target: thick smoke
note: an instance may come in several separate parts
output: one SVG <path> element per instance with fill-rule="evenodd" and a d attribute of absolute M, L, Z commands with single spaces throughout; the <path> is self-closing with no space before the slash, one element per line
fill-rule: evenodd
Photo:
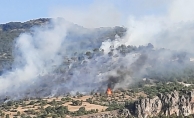
<path fill-rule="evenodd" d="M 168 3 L 166 12 L 164 14 L 154 15 L 141 15 L 144 17 L 140 17 L 135 15 L 130 15 L 128 22 L 127 33 L 125 37 L 119 36 L 119 32 L 110 37 L 100 37 L 112 30 L 112 28 L 86 29 L 77 25 L 73 25 L 62 18 L 56 19 L 44 26 L 32 29 L 32 32 L 22 34 L 16 39 L 14 49 L 14 61 L 12 70 L 2 74 L 0 77 L 0 83 L 4 83 L 0 87 L 0 96 L 3 97 L 8 96 L 13 99 L 17 99 L 27 97 L 37 97 L 56 96 L 65 94 L 69 92 L 73 94 L 77 92 L 88 93 L 92 91 L 105 91 L 109 87 L 113 89 L 129 87 L 133 83 L 145 78 L 158 79 L 162 80 L 164 78 L 168 80 L 184 78 L 185 76 L 183 72 L 189 68 L 190 78 L 194 69 L 193 63 L 189 60 L 193 53 L 193 40 L 194 28 L 193 15 L 191 14 L 193 1 L 189 0 L 185 2 L 179 0 Z M 104 26 L 111 26 L 115 23 L 120 24 L 116 21 L 112 21 L 115 16 L 119 18 L 119 13 L 115 11 L 115 14 L 109 15 L 105 18 L 99 16 L 105 16 L 104 14 L 100 15 L 94 20 L 90 19 L 88 21 L 88 16 L 92 17 L 91 13 L 87 13 L 80 19 L 76 17 L 72 16 L 68 20 L 74 19 L 76 23 L 80 23 L 85 26 L 89 27 Z M 116 10 L 113 6 L 104 8 L 106 11 L 109 7 L 112 11 Z M 99 20 L 100 26 L 95 22 Z M 104 21 L 110 21 L 112 22 L 102 22 Z M 183 8 L 184 6 L 184 10 L 179 10 Z"/>
<path fill-rule="evenodd" d="M 193 33 L 194 29 L 193 25 L 194 23 L 194 19 L 192 11 L 194 10 L 193 6 L 194 2 L 191 0 L 185 1 L 187 2 L 180 0 L 172 0 L 174 1 L 169 1 L 167 5 L 166 3 L 167 8 L 166 12 L 160 15 L 144 15 L 140 17 L 130 16 L 128 22 L 128 34 L 124 41 L 127 45 L 134 45 L 138 46 L 141 45 L 145 45 L 148 43 L 152 43 L 155 47 L 160 48 L 165 48 L 169 49 L 193 52 Z"/>
<path fill-rule="evenodd" d="M 56 96 L 66 94 L 69 92 L 73 94 L 77 92 L 88 93 L 92 91 L 101 91 L 105 89 L 107 85 L 107 76 L 110 75 L 108 71 L 113 71 L 113 68 L 117 68 L 117 65 L 110 66 L 113 61 L 104 50 L 100 47 L 103 41 L 107 39 L 107 37 L 100 37 L 103 36 L 110 35 L 108 41 L 110 42 L 116 38 L 119 40 L 119 32 L 115 29 L 119 29 L 119 27 L 111 28 L 87 29 L 73 24 L 66 21 L 62 18 L 58 18 L 51 21 L 47 24 L 40 27 L 36 27 L 32 29 L 30 33 L 24 33 L 19 36 L 15 41 L 14 46 L 14 60 L 12 70 L 6 72 L 2 74 L 0 79 L 1 83 L 5 83 L 0 87 L 0 95 L 3 99 L 6 95 L 12 99 L 15 99 L 37 97 Z M 122 27 L 121 30 L 126 31 Z M 115 38 L 115 33 L 117 34 Z"/>
<path fill-rule="evenodd" d="M 15 48 L 15 59 L 13 65 L 13 69 L 10 71 L 3 74 L 0 78 L 1 83 L 3 83 L 0 87 L 0 92 L 1 96 L 5 95 L 13 97 L 23 97 L 22 93 L 24 92 L 39 79 L 40 79 L 40 76 L 44 76 L 48 74 L 53 72 L 55 66 L 59 66 L 62 62 L 62 56 L 64 56 L 60 53 L 65 53 L 66 50 L 61 50 L 63 46 L 62 44 L 65 43 L 66 30 L 67 24 L 56 24 L 60 22 L 60 21 L 55 22 L 54 20 L 52 27 L 53 26 L 55 27 L 50 28 L 48 24 L 47 26 L 40 28 L 34 29 L 33 35 L 31 34 L 26 33 L 22 34 L 16 39 Z"/>
<path fill-rule="evenodd" d="M 185 80 L 194 77 L 192 73 L 194 69 L 194 64 L 190 61 L 193 56 L 193 45 L 194 41 L 193 39 L 194 29 L 193 24 L 194 26 L 194 20 L 192 12 L 193 8 L 192 6 L 194 3 L 192 0 L 188 0 L 187 2 L 180 0 L 176 1 L 171 1 L 165 2 L 159 1 L 165 3 L 165 7 L 163 6 L 165 12 L 157 14 L 157 9 L 152 9 L 155 10 L 152 14 L 146 13 L 140 16 L 136 14 L 131 14 L 128 19 L 127 28 L 128 29 L 126 37 L 121 39 L 118 44 L 132 45 L 137 46 L 137 50 L 133 51 L 135 53 L 141 55 L 134 61 L 128 61 L 130 60 L 125 61 L 127 65 L 127 69 L 123 69 L 119 68 L 114 70 L 122 70 L 122 73 L 118 73 L 114 76 L 110 76 L 109 83 L 112 83 L 107 86 L 112 88 L 123 87 L 132 83 L 134 83 L 134 80 L 140 81 L 143 78 L 149 78 L 157 80 L 168 81 L 177 80 Z M 115 40 L 108 44 L 114 46 Z M 156 4 L 150 4 L 152 8 L 156 7 Z M 151 0 L 145 4 L 152 3 L 154 2 Z M 149 43 L 152 45 L 149 44 L 148 47 L 143 47 Z M 129 62 L 132 62 L 132 64 L 127 64 Z M 146 9 L 138 8 L 141 9 L 146 11 Z M 130 49 L 127 46 L 126 50 Z M 153 43 L 154 49 L 152 46 Z M 160 7 L 163 5 L 162 3 Z"/>

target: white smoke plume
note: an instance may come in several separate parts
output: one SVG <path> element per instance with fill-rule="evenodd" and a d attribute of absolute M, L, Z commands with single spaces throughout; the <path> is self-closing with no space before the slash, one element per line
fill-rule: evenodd
<path fill-rule="evenodd" d="M 185 61 L 182 65 L 177 61 L 172 62 L 172 59 L 181 58 L 177 60 L 188 58 L 184 54 L 179 57 L 179 54 L 177 53 L 166 51 L 153 51 L 159 48 L 164 48 L 185 51 L 192 53 L 193 48 L 194 18 L 192 13 L 193 9 L 192 7 L 194 3 L 192 0 L 187 0 L 187 2 L 180 0 L 173 0 L 169 2 L 159 1 L 164 5 L 165 3 L 165 12 L 158 14 L 154 13 L 150 15 L 145 13 L 144 15 L 137 13 L 130 13 L 127 22 L 127 35 L 123 38 L 114 35 L 114 40 L 109 38 L 105 41 L 106 37 L 98 37 L 112 29 L 110 28 L 104 28 L 102 32 L 98 29 L 87 29 L 77 26 L 71 26 L 70 23 L 59 18 L 54 20 L 49 24 L 42 27 L 34 28 L 32 33 L 25 33 L 20 35 L 16 40 L 14 51 L 15 53 L 15 57 L 12 70 L 8 72 L 4 73 L 0 76 L 0 83 L 4 83 L 0 87 L 0 96 L 9 96 L 13 99 L 28 97 L 40 97 L 60 95 L 65 94 L 69 92 L 73 93 L 78 92 L 88 93 L 93 90 L 97 91 L 101 89 L 105 90 L 110 81 L 114 83 L 113 88 L 126 87 L 133 82 L 142 78 L 148 74 L 147 70 L 151 68 L 156 69 L 157 67 L 157 72 L 152 73 L 153 78 L 155 73 L 165 72 L 164 71 L 168 65 L 168 69 L 174 69 L 178 72 L 181 72 L 183 68 L 190 64 Z M 59 9 L 55 10 L 52 16 L 57 17 L 63 17 L 67 20 L 76 24 L 80 24 L 86 27 L 92 28 L 96 27 L 113 26 L 125 24 L 121 22 L 127 13 L 120 13 L 114 5 L 104 6 L 97 4 L 91 6 L 91 10 L 80 12 L 67 9 Z M 143 6 L 142 10 L 147 9 L 144 5 L 155 8 L 160 5 L 152 0 L 148 0 Z M 89 52 L 85 54 L 84 52 L 93 50 L 95 48 L 100 48 L 94 55 Z M 76 61 L 70 57 L 78 56 L 81 55 L 79 61 Z M 134 47 L 141 45 L 146 45 L 151 42 L 155 47 L 154 49 L 151 44 L 143 47 Z M 77 36 L 69 36 L 72 32 L 73 30 Z M 65 58 L 71 58 L 72 63 L 68 64 L 69 60 Z M 87 37 L 93 37 L 92 40 Z M 59 74 L 58 71 L 64 71 Z M 136 4 L 141 1 L 137 0 Z M 92 34 L 85 35 L 89 32 Z M 153 3 L 149 5 L 147 2 Z M 93 32 L 97 32 L 98 36 Z M 128 45 L 136 45 L 134 46 L 126 46 Z M 84 36 L 84 38 L 79 37 Z"/>
<path fill-rule="evenodd" d="M 55 27 L 49 28 L 49 25 L 41 28 L 35 28 L 33 35 L 26 33 L 20 35 L 16 40 L 15 46 L 15 50 L 14 69 L 9 72 L 4 73 L 0 78 L 0 82 L 3 83 L 0 87 L 0 94 L 7 95 L 8 97 L 11 93 L 15 93 L 15 97 L 19 97 L 23 95 L 20 95 L 22 91 L 26 91 L 26 89 L 38 79 L 40 79 L 39 76 L 44 76 L 48 74 L 53 72 L 55 66 L 58 66 L 63 62 L 61 53 L 63 45 L 61 44 L 65 43 L 66 31 L 68 25 L 64 23 L 62 24 L 58 21 L 54 21 L 52 22 L 54 26 Z M 64 53 L 67 50 L 63 50 Z"/>
<path fill-rule="evenodd" d="M 61 18 L 54 19 L 47 24 L 40 27 L 36 27 L 32 29 L 30 33 L 24 33 L 19 36 L 15 41 L 14 48 L 14 60 L 12 70 L 8 71 L 4 73 L 0 76 L 0 82 L 5 84 L 0 86 L 0 97 L 4 98 L 4 97 L 8 96 L 12 99 L 18 99 L 26 97 L 41 97 L 62 95 L 69 92 L 73 94 L 78 91 L 84 93 L 88 93 L 93 90 L 97 91 L 99 89 L 103 82 L 107 80 L 105 77 L 109 73 L 105 67 L 99 65 L 107 62 L 106 67 L 110 65 L 111 61 L 106 53 L 104 56 L 98 57 L 97 54 L 95 59 L 90 59 L 84 53 L 89 50 L 89 51 L 100 47 L 104 38 L 98 39 L 101 35 L 107 32 L 107 35 L 112 29 L 112 33 L 115 30 L 111 28 L 97 29 L 86 29 L 82 27 L 72 24 Z M 80 58 L 84 58 L 84 61 L 77 61 L 80 54 Z M 102 55 L 103 51 L 99 49 L 98 55 Z M 84 65 L 85 62 L 88 65 Z M 75 59 L 72 57 L 75 56 Z M 108 68 L 111 70 L 111 67 Z"/>
<path fill-rule="evenodd" d="M 130 16 L 128 22 L 128 35 L 125 39 L 125 43 L 129 45 L 134 45 L 138 46 L 139 45 L 145 45 L 148 43 L 152 43 L 155 47 L 160 48 L 166 48 L 174 50 L 179 50 L 192 52 L 193 50 L 193 46 L 192 46 L 194 42 L 193 37 L 194 32 L 193 34 L 194 28 L 193 29 L 194 20 L 193 13 L 194 7 L 193 9 L 194 2 L 191 0 L 184 1 L 182 0 L 173 0 L 168 2 L 166 12 L 160 15 L 146 15 L 139 17 L 134 16 Z"/>

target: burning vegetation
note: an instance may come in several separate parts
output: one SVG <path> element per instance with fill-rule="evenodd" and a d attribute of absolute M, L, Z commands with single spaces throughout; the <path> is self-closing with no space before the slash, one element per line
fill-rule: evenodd
<path fill-rule="evenodd" d="M 107 92 L 106 90 L 107 95 L 111 95 L 112 93 L 112 92 L 111 88 L 107 88 Z"/>
<path fill-rule="evenodd" d="M 49 54 L 47 58 L 43 57 L 37 60 L 34 57 L 32 61 L 30 57 L 25 60 L 33 63 L 39 61 L 48 66 L 47 73 L 40 74 L 38 73 L 32 75 L 40 75 L 37 77 L 35 76 L 32 85 L 29 81 L 27 86 L 24 84 L 18 84 L 21 86 L 11 86 L 14 82 L 10 82 L 8 88 L 1 87 L 2 90 L 8 90 L 6 91 L 0 91 L 0 101 L 3 102 L 13 99 L 34 98 L 44 98 L 50 96 L 54 96 L 73 95 L 68 93 L 82 92 L 87 94 L 94 90 L 94 92 L 98 92 L 101 94 L 97 94 L 92 97 L 85 99 L 82 95 L 78 97 L 72 97 L 69 101 L 69 98 L 65 98 L 60 101 L 48 101 L 49 106 L 42 106 L 47 111 L 42 113 L 41 110 L 33 108 L 37 114 L 51 116 L 54 111 L 58 111 L 58 109 L 67 109 L 64 113 L 73 116 L 99 112 L 104 110 L 109 111 L 123 108 L 123 100 L 124 101 L 129 104 L 124 104 L 130 106 L 131 102 L 140 98 L 147 97 L 152 98 L 159 93 L 164 93 L 176 90 L 182 92 L 182 90 L 191 91 L 194 87 L 194 65 L 190 58 L 188 53 L 168 50 L 166 49 L 155 49 L 153 45 L 150 43 L 146 46 L 139 46 L 139 47 L 121 44 L 120 46 L 110 49 L 108 53 L 98 46 L 102 44 L 102 42 L 111 43 L 100 37 L 94 38 L 94 36 L 103 36 L 100 34 L 93 34 L 90 39 L 90 33 L 85 35 L 79 34 L 75 35 L 70 33 L 66 37 L 72 37 L 71 35 L 75 36 L 75 40 L 79 35 L 89 37 L 88 41 L 85 40 L 85 37 L 80 37 L 86 42 L 79 42 L 85 44 L 83 50 L 79 52 L 73 42 L 67 49 L 64 49 L 65 46 L 60 47 L 58 51 L 58 45 L 52 57 L 58 56 L 60 60 L 65 61 L 59 63 L 56 61 L 52 62 Z M 115 37 L 111 37 L 116 30 L 117 32 L 113 35 L 123 34 L 127 31 L 122 31 L 123 28 L 118 27 L 107 33 L 106 37 L 110 38 L 112 42 L 114 42 Z M 1 83 L 8 82 L 13 75 L 8 73 L 2 73 Z M 85 105 L 91 108 L 90 104 L 96 105 L 95 107 L 101 107 L 97 110 L 85 109 Z M 29 111 L 23 111 L 21 112 L 27 115 L 34 115 Z M 117 93 L 118 88 L 126 88 L 126 90 Z M 178 82 L 183 82 L 189 86 L 180 86 Z M 92 42 L 99 45 L 91 47 L 89 42 Z M 61 53 L 61 50 L 70 50 L 68 53 Z M 102 29 L 97 29 L 96 32 L 106 32 Z M 165 84 L 170 81 L 177 82 L 174 84 Z M 7 114 L 12 113 L 5 108 L 4 111 Z M 26 107 L 21 104 L 17 110 Z M 39 65 L 35 65 L 38 71 L 32 71 L 35 72 L 39 72 Z M 41 65 L 43 73 L 44 72 L 45 65 Z M 60 108 L 55 108 L 56 104 L 61 105 Z M 5 95 L 11 99 L 3 99 Z M 36 39 L 34 42 L 34 47 L 38 47 L 36 45 Z M 57 65 L 50 68 L 50 65 L 55 65 L 56 63 Z M 71 110 L 76 107 L 77 111 Z M 16 73 L 16 79 L 17 77 L 20 73 Z M 91 39 L 101 39 L 96 41 Z M 147 79 L 142 81 L 142 77 Z M 7 106 L 11 106 L 9 101 Z M 10 72 L 14 73 L 13 68 Z M 30 102 L 26 104 L 33 105 Z M 44 53 L 44 49 L 40 54 Z M 25 74 L 23 70 L 21 74 Z M 52 107 L 53 111 L 49 111 Z M 16 115 L 15 111 L 12 115 Z M 4 76 L 8 79 L 3 79 Z M 35 54 L 40 52 L 38 50 Z M 158 85 L 161 89 L 158 89 Z M 35 105 L 39 105 L 36 102 Z M 39 48 L 42 49 L 41 45 Z M 102 106 L 106 105 L 105 108 Z M 10 109 L 12 110 L 17 111 L 14 109 Z M 28 67 L 32 67 L 27 65 L 26 65 Z M 115 90 L 113 95 L 113 90 Z M 64 105 L 69 107 L 64 107 Z"/>

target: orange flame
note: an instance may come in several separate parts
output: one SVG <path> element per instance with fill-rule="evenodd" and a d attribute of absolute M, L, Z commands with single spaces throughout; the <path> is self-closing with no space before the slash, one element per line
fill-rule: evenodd
<path fill-rule="evenodd" d="M 107 94 L 110 95 L 112 94 L 112 91 L 109 87 L 107 90 Z"/>

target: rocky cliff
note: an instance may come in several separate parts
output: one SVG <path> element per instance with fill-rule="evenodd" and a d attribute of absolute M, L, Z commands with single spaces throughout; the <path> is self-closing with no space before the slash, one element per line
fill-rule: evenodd
<path fill-rule="evenodd" d="M 160 115 L 167 116 L 173 115 L 180 116 L 187 116 L 193 114 L 194 114 L 194 91 L 188 92 L 180 92 L 174 91 L 168 94 L 160 94 L 157 96 L 153 98 L 147 98 L 141 99 L 135 102 L 134 105 L 135 105 L 134 112 L 135 116 L 139 118 L 144 118 L 156 116 Z"/>

